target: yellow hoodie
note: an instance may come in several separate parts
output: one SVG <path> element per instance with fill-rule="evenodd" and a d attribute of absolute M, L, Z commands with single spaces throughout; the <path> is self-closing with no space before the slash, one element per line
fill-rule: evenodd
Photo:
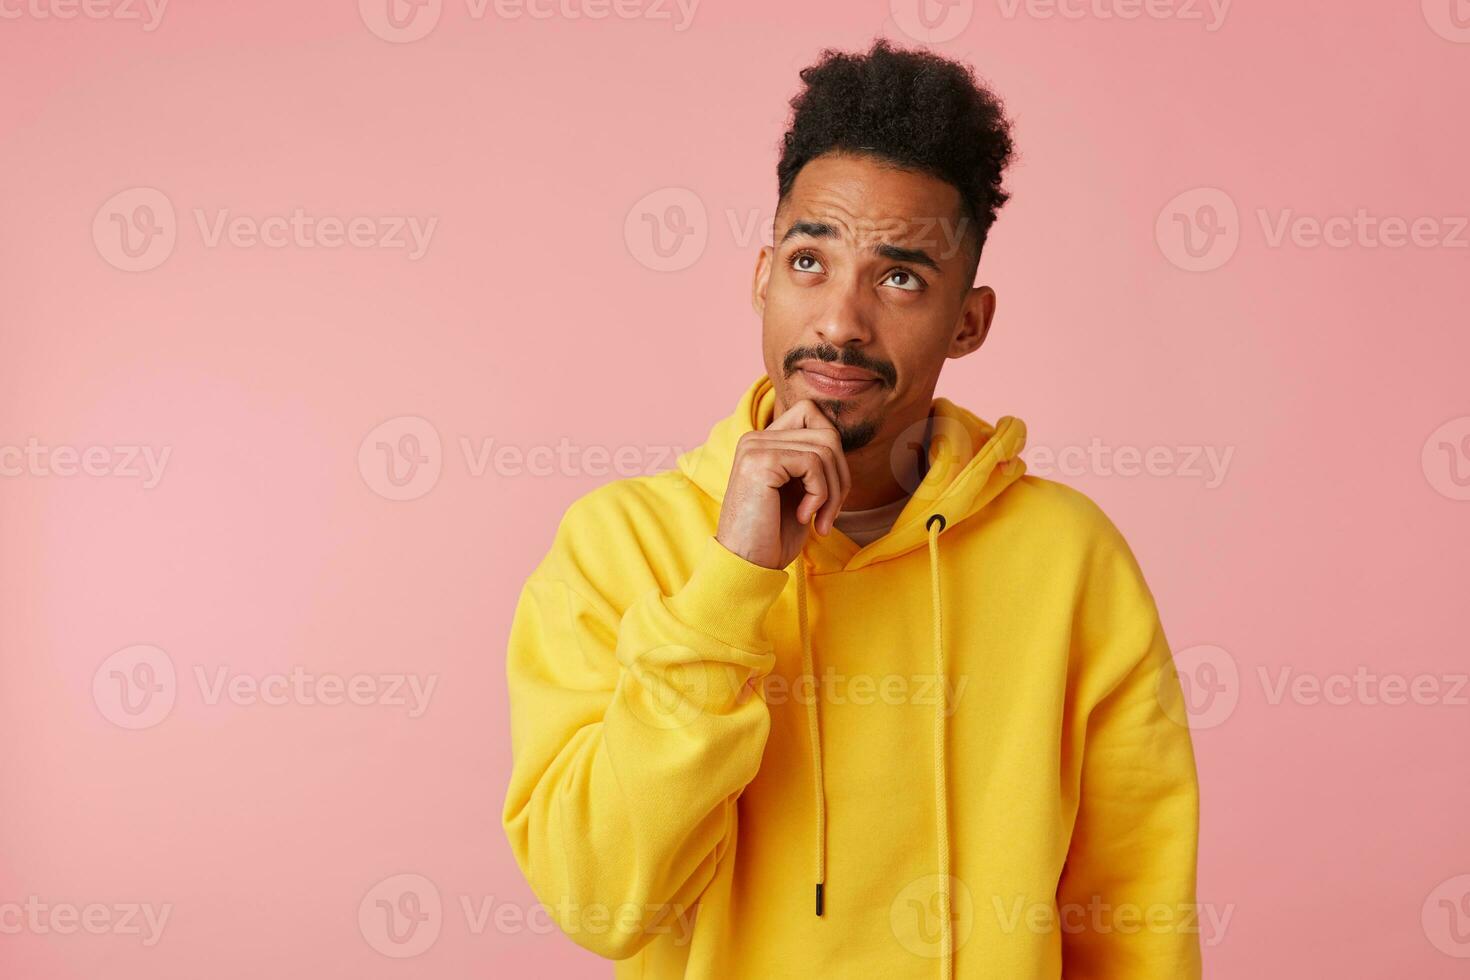
<path fill-rule="evenodd" d="M 776 393 L 765 376 L 673 471 L 612 482 L 573 502 L 518 600 L 507 655 L 514 763 L 502 820 L 514 853 L 535 894 L 568 937 L 617 963 L 617 978 L 944 978 L 1189 980 L 1200 976 L 1195 880 L 1198 804 L 1195 765 L 1170 652 L 1152 596 L 1126 543 L 1105 515 L 1082 493 L 1023 473 L 1024 423 L 1008 416 L 992 426 L 943 398 L 934 399 L 928 470 L 890 532 L 861 549 L 839 531 L 809 539 L 787 570 L 763 568 L 729 552 L 713 537 L 738 437 L 772 421 Z"/>

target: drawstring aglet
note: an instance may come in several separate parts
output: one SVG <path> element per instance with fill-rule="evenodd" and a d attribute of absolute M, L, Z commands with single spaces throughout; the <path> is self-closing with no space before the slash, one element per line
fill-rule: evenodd
<path fill-rule="evenodd" d="M 817 883 L 815 894 L 816 898 L 815 907 L 816 915 L 819 917 L 823 916 L 824 908 L 824 883 Z"/>

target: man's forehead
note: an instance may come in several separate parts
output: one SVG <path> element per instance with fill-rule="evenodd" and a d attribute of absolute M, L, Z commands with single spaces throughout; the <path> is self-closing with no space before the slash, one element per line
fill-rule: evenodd
<path fill-rule="evenodd" d="M 777 241 L 797 237 L 829 237 L 866 247 L 877 242 L 912 244 L 917 240 L 949 240 L 961 233 L 957 191 L 947 183 L 929 175 L 888 167 L 874 162 L 819 158 L 802 169 L 776 215 L 775 230 Z"/>
<path fill-rule="evenodd" d="M 937 216 L 915 215 L 870 215 L 855 216 L 831 213 L 816 207 L 805 213 L 795 208 L 775 228 L 779 242 L 801 238 L 832 239 L 864 248 L 881 243 L 915 245 L 948 239 L 953 236 L 957 222 L 952 215 Z"/>

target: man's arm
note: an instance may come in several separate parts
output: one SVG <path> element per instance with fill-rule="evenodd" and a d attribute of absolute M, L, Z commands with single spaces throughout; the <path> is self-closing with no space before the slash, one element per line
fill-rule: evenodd
<path fill-rule="evenodd" d="M 772 670 L 776 658 L 764 623 L 811 528 L 829 532 L 851 485 L 837 430 L 812 402 L 803 399 L 759 431 L 744 433 L 735 454 L 715 536 L 703 537 L 689 578 L 665 590 L 655 583 L 626 598 L 630 576 L 653 582 L 638 536 L 616 533 L 630 518 L 593 509 L 585 498 L 567 511 L 550 552 L 523 590 L 512 625 L 507 669 L 512 721 L 513 772 L 502 819 L 514 853 L 533 890 L 569 937 L 604 957 L 626 958 L 650 941 L 652 927 L 686 914 L 703 893 L 735 835 L 736 799 L 758 771 L 770 726 L 769 709 L 753 684 Z"/>
<path fill-rule="evenodd" d="M 715 867 L 733 841 L 737 796 L 758 771 L 769 729 L 769 709 L 746 683 L 770 672 L 775 660 L 763 620 L 789 578 L 785 571 L 754 565 L 708 537 L 687 581 L 668 595 L 652 586 L 619 611 L 598 583 L 641 555 L 611 555 L 605 528 L 573 506 L 559 528 L 556 543 L 523 589 L 512 625 L 508 661 L 514 766 L 502 820 L 513 851 L 535 894 L 570 938 L 602 956 L 621 959 L 634 954 L 652 938 L 651 928 L 688 914 L 714 875 Z"/>
<path fill-rule="evenodd" d="M 1178 712 L 1165 709 L 1181 704 L 1178 679 L 1155 604 L 1131 552 L 1110 523 L 1093 561 L 1077 622 L 1079 647 L 1091 666 L 1081 672 L 1077 693 L 1090 707 L 1083 730 L 1073 732 L 1071 747 L 1081 751 L 1079 805 L 1068 854 L 1058 890 L 1065 976 L 1070 980 L 1197 980 L 1201 974 L 1196 893 L 1198 786 L 1190 735 Z"/>

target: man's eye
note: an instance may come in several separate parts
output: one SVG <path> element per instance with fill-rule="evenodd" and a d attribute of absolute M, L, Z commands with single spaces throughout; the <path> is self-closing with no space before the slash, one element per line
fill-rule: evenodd
<path fill-rule="evenodd" d="M 820 262 L 811 252 L 797 252 L 788 260 L 788 264 L 795 270 L 805 272 L 823 272 Z"/>
<path fill-rule="evenodd" d="M 923 287 L 923 281 L 909 271 L 902 269 L 894 269 L 884 281 L 889 282 L 901 289 L 908 291 L 920 291 Z"/>

